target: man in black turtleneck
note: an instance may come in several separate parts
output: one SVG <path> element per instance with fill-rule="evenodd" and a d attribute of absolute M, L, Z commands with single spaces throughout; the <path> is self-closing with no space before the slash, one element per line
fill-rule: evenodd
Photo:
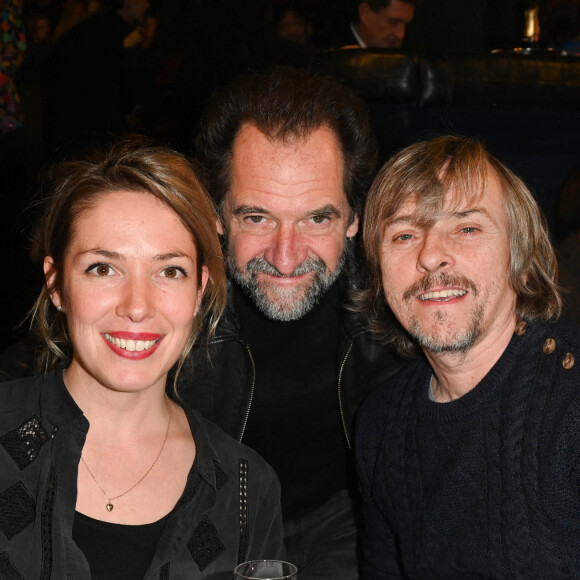
<path fill-rule="evenodd" d="M 363 197 L 375 170 L 376 147 L 363 101 L 338 83 L 303 70 L 280 68 L 238 79 L 211 100 L 198 136 L 198 158 L 204 180 L 218 210 L 230 277 L 229 307 L 209 345 L 209 359 L 201 346 L 189 382 L 179 389 L 185 405 L 195 406 L 236 438 L 257 450 L 275 469 L 282 483 L 282 501 L 288 559 L 298 565 L 300 579 L 321 578 L 349 580 L 358 578 L 356 516 L 350 447 L 352 417 L 359 402 L 369 390 L 398 368 L 391 352 L 375 343 L 357 316 L 347 309 L 350 291 L 355 283 L 354 238 L 358 230 Z"/>

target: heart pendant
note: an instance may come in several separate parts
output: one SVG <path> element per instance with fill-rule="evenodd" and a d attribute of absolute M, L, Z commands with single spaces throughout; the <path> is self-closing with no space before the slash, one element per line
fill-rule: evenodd
<path fill-rule="evenodd" d="M 114 506 L 113 505 L 113 504 L 109 502 L 110 503 L 106 504 L 106 509 L 110 512 L 112 511 Z"/>

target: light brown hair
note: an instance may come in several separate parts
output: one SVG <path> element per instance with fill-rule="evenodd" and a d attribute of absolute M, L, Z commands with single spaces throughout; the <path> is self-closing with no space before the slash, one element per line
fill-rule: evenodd
<path fill-rule="evenodd" d="M 385 302 L 383 291 L 380 264 L 380 250 L 385 226 L 409 198 L 417 199 L 418 222 L 429 223 L 442 210 L 451 190 L 457 203 L 476 199 L 485 194 L 488 185 L 490 168 L 495 172 L 503 194 L 510 245 L 510 283 L 517 296 L 516 315 L 520 320 L 549 319 L 559 316 L 563 304 L 557 286 L 557 264 L 544 217 L 533 196 L 522 180 L 490 154 L 478 140 L 456 136 L 444 136 L 409 146 L 391 158 L 378 173 L 369 191 L 364 214 L 363 238 L 368 270 L 366 288 L 357 296 L 358 310 L 368 314 L 371 328 L 387 342 L 393 342 L 400 354 L 407 355 L 415 353 L 415 344 L 408 334 L 399 324 Z"/>
<path fill-rule="evenodd" d="M 173 150 L 155 145 L 140 138 L 122 138 L 111 145 L 101 146 L 74 159 L 65 160 L 51 166 L 46 173 L 43 185 L 45 209 L 33 240 L 32 257 L 40 263 L 47 256 L 51 256 L 54 262 L 53 271 L 56 275 L 53 287 L 44 286 L 31 312 L 32 322 L 42 341 L 42 362 L 45 369 L 53 368 L 58 362 L 71 359 L 73 346 L 68 337 L 66 315 L 55 308 L 50 297 L 55 290 L 64 295 L 62 266 L 79 216 L 94 206 L 104 194 L 121 190 L 153 195 L 176 213 L 193 238 L 197 253 L 198 280 L 201 284 L 201 268 L 207 265 L 209 277 L 198 314 L 194 320 L 191 334 L 185 348 L 178 361 L 177 375 L 204 324 L 213 331 L 225 307 L 227 292 L 224 262 L 216 230 L 216 215 L 211 202 L 187 158 Z"/>

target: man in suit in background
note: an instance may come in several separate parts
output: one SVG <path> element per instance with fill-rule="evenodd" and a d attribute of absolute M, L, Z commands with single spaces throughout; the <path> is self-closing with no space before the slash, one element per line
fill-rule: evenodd
<path fill-rule="evenodd" d="M 351 0 L 349 22 L 341 22 L 328 30 L 320 32 L 320 39 L 316 40 L 319 45 L 328 48 L 377 48 L 396 49 L 401 47 L 405 36 L 407 26 L 413 19 L 417 0 Z"/>

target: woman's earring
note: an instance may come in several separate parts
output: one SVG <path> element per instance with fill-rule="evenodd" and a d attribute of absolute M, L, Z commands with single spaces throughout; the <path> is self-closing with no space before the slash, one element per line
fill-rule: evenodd
<path fill-rule="evenodd" d="M 57 306 L 57 309 L 60 313 L 62 310 L 62 306 L 58 305 L 60 306 Z"/>

